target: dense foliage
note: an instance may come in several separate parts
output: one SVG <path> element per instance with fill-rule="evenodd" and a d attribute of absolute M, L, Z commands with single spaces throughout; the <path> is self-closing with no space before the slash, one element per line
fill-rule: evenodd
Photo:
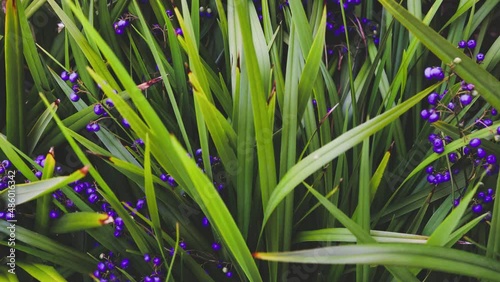
<path fill-rule="evenodd" d="M 4 0 L 0 36 L 5 85 L 0 96 L 0 193 L 1 281 L 106 281 L 346 281 L 427 280 L 432 281 L 481 279 L 500 282 L 500 205 L 496 200 L 500 160 L 500 123 L 499 40 L 497 0 L 475 1 L 378 1 L 178 1 Z"/>

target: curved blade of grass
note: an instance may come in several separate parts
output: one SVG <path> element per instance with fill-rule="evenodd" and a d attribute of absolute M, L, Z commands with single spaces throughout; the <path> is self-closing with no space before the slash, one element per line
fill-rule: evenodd
<path fill-rule="evenodd" d="M 259 259 L 286 262 L 324 264 L 369 264 L 414 267 L 470 276 L 470 277 L 487 279 L 493 281 L 500 281 L 498 274 L 500 271 L 500 262 L 475 254 L 459 250 L 441 247 L 416 244 L 404 244 L 388 243 L 386 244 L 373 244 L 353 245 L 319 248 L 315 249 L 291 252 L 273 253 L 257 253 L 253 255 Z"/>
<path fill-rule="evenodd" d="M 163 250 L 161 237 L 162 231 L 160 222 L 160 218 L 154 186 L 153 181 L 153 177 L 151 169 L 151 155 L 150 140 L 149 135 L 146 135 L 145 141 L 144 166 L 144 182 L 146 201 L 152 224 L 152 226 L 162 257 L 165 257 Z"/>
<path fill-rule="evenodd" d="M 454 209 L 452 211 L 446 218 L 434 231 L 429 238 L 427 244 L 431 245 L 444 246 L 448 241 L 452 232 L 456 229 L 459 222 L 468 207 L 470 202 L 475 195 L 477 190 L 482 183 L 480 182 L 486 173 L 484 172 L 477 184 L 460 200 L 460 204 Z"/>
<path fill-rule="evenodd" d="M 22 242 L 29 246 L 29 248 L 37 248 L 34 250 L 41 250 L 52 255 L 46 259 L 52 261 L 56 259 L 60 261 L 65 261 L 64 265 L 73 269 L 81 271 L 82 273 L 89 272 L 95 267 L 95 262 L 87 255 L 78 251 L 78 250 L 71 248 L 47 237 L 18 225 L 16 225 L 16 248 L 22 251 L 20 243 L 18 246 L 18 242 Z M 11 224 L 3 220 L 0 220 L 0 233 L 8 234 L 9 230 L 6 228 Z M 26 252 L 35 255 L 34 252 L 28 251 Z M 55 256 L 57 258 L 51 258 Z"/>
<path fill-rule="evenodd" d="M 305 242 L 356 242 L 358 241 L 354 235 L 346 228 L 326 228 L 316 230 L 299 232 L 295 240 L 296 243 Z M 385 243 L 403 243 L 424 244 L 427 242 L 428 236 L 424 236 L 420 235 L 385 231 L 370 230 L 370 234 L 376 242 Z"/>
<path fill-rule="evenodd" d="M 88 169 L 87 167 L 83 167 L 83 168 L 76 171 L 68 176 L 55 177 L 50 179 L 37 181 L 23 184 L 16 185 L 16 204 L 19 205 L 21 204 L 37 198 L 53 192 L 54 191 L 86 176 Z M 7 190 L 5 190 L 0 193 L 0 197 L 7 198 Z"/>
<path fill-rule="evenodd" d="M 52 111 L 51 112 L 52 116 L 66 139 L 73 150 L 82 163 L 88 164 L 88 170 L 94 179 L 104 192 L 102 196 L 118 214 L 123 220 L 139 250 L 144 253 L 148 252 L 148 247 L 145 239 L 146 233 L 135 224 L 113 191 L 97 171 L 90 163 L 91 163 L 82 151 L 78 145 L 68 132 L 71 131 L 63 125 L 59 117 Z M 49 104 L 44 95 L 40 93 L 41 100 L 43 100 L 48 108 Z M 110 86 L 106 84 L 108 91 L 110 91 Z"/>
<path fill-rule="evenodd" d="M 291 168 L 278 184 L 270 197 L 269 202 L 265 207 L 263 226 L 264 226 L 277 205 L 299 184 L 316 171 L 320 169 L 329 162 L 370 136 L 377 132 L 386 126 L 419 102 L 423 98 L 434 90 L 437 85 L 434 85 L 417 94 L 405 102 L 393 108 L 369 121 L 354 128 L 348 131 L 322 147 L 309 155 Z"/>
<path fill-rule="evenodd" d="M 464 80 L 474 84 L 482 97 L 495 108 L 500 108 L 500 94 L 497 89 L 500 89 L 500 82 L 493 76 L 485 70 L 480 67 L 477 63 L 467 56 L 454 45 L 449 42 L 435 31 L 422 23 L 401 6 L 394 1 L 390 0 L 380 0 L 381 4 L 403 25 L 441 60 L 446 63 L 451 63 L 456 58 L 460 58 L 462 62 L 454 67 L 454 71 Z"/>
<path fill-rule="evenodd" d="M 28 154 L 32 154 L 34 149 L 37 145 L 43 133 L 52 119 L 49 108 L 48 110 L 47 108 L 40 116 L 35 123 L 30 131 L 27 136 L 28 144 Z M 56 111 L 57 111 L 59 104 L 60 100 L 59 99 L 57 100 L 51 104 L 51 108 L 53 108 L 55 112 Z"/>
<path fill-rule="evenodd" d="M 25 144 L 25 135 L 24 118 L 25 112 L 23 99 L 25 92 L 23 85 L 24 81 L 23 74 L 23 68 L 24 64 L 22 50 L 22 37 L 17 6 L 21 2 L 18 0 L 7 0 L 5 6 L 6 10 L 5 19 L 5 33 L 4 44 L 5 58 L 5 78 L 6 100 L 6 135 L 8 140 L 19 149 L 24 150 Z"/>
<path fill-rule="evenodd" d="M 113 217 L 112 217 L 105 213 L 85 212 L 73 212 L 64 215 L 59 219 L 54 222 L 50 232 L 58 234 L 67 233 L 83 230 L 100 227 L 106 224 L 112 223 L 114 221 Z"/>
<path fill-rule="evenodd" d="M 24 270 L 33 277 L 41 281 L 66 282 L 64 281 L 68 281 L 62 277 L 54 268 L 54 267 L 46 265 L 40 264 L 32 264 L 21 262 L 17 262 L 17 265 Z"/>
<path fill-rule="evenodd" d="M 491 214 L 492 218 L 490 230 L 488 234 L 488 238 L 486 255 L 490 258 L 495 258 L 495 254 L 500 253 L 500 221 L 499 223 L 500 217 L 500 201 L 496 200 L 494 204 L 493 209 Z M 495 187 L 500 187 L 500 176 L 497 176 L 497 183 Z"/>
<path fill-rule="evenodd" d="M 19 281 L 16 274 L 15 276 L 15 271 L 14 273 L 10 272 L 9 274 L 9 270 L 12 271 L 11 269 L 3 266 L 0 266 L 0 281 L 11 282 L 19 282 Z M 0 41 L 2 37 L 3 36 L 0 36 Z"/>
<path fill-rule="evenodd" d="M 375 239 L 371 237 L 368 230 L 365 230 L 359 225 L 351 219 L 337 207 L 310 186 L 308 184 L 304 183 L 305 186 L 334 217 L 351 232 L 352 232 L 360 243 L 364 244 L 375 243 Z M 403 281 L 418 281 L 412 274 L 409 270 L 402 268 L 390 266 L 387 266 L 387 269 L 396 277 Z"/>
<path fill-rule="evenodd" d="M 41 197 L 37 198 L 36 206 L 35 223 L 35 230 L 42 234 L 46 234 L 48 229 L 49 221 L 49 212 L 50 206 L 52 199 L 51 195 L 50 195 L 45 192 Z M 41 180 L 47 180 L 52 178 L 56 163 L 54 156 L 54 151 L 52 147 L 46 156 L 44 163 Z"/>
<path fill-rule="evenodd" d="M 202 210 L 221 237 L 224 245 L 230 252 L 240 267 L 251 281 L 262 281 L 260 274 L 252 258 L 249 250 L 234 220 L 225 204 L 220 197 L 217 191 L 209 179 L 203 173 L 192 159 L 190 159 L 178 141 L 174 137 L 170 137 L 173 151 L 179 158 L 178 166 L 181 166 L 194 185 L 186 187 L 188 193 L 200 206 Z"/>

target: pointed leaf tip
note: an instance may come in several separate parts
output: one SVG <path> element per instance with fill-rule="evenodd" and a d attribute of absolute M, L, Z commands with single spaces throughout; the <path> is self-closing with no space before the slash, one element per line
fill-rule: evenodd
<path fill-rule="evenodd" d="M 79 170 L 81 171 L 79 172 L 82 172 L 82 174 L 87 175 L 87 174 L 89 170 L 89 166 L 85 166 Z"/>

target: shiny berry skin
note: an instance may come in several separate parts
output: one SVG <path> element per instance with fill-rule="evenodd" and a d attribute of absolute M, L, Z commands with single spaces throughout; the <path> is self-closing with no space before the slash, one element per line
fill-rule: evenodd
<path fill-rule="evenodd" d="M 498 111 L 494 108 L 491 109 L 491 114 L 492 116 L 496 116 L 498 113 Z"/>
<path fill-rule="evenodd" d="M 463 149 L 464 156 L 465 155 L 471 154 L 470 153 L 470 148 L 467 146 L 466 145 Z"/>
<path fill-rule="evenodd" d="M 67 71 L 63 71 L 60 75 L 60 76 L 63 81 L 67 81 L 69 79 L 69 75 Z"/>
<path fill-rule="evenodd" d="M 150 255 L 148 254 L 144 254 L 144 260 L 145 262 L 149 262 L 151 259 Z"/>
<path fill-rule="evenodd" d="M 208 227 L 209 225 L 209 221 L 207 217 L 203 217 L 202 222 L 202 226 L 204 227 Z"/>
<path fill-rule="evenodd" d="M 426 173 L 428 174 L 432 174 L 434 171 L 434 167 L 432 166 L 428 166 L 426 169 Z"/>
<path fill-rule="evenodd" d="M 165 182 L 168 180 L 168 175 L 166 174 L 161 174 L 160 177 L 161 180 Z"/>
<path fill-rule="evenodd" d="M 136 209 L 139 210 L 143 208 L 145 204 L 145 200 L 143 199 L 139 199 L 136 204 Z"/>
<path fill-rule="evenodd" d="M 100 127 L 98 123 L 92 123 L 87 125 L 87 130 L 90 132 L 98 132 L 100 129 Z"/>
<path fill-rule="evenodd" d="M 105 111 L 101 104 L 97 104 L 95 105 L 93 110 L 96 115 L 100 115 L 104 114 Z"/>
<path fill-rule="evenodd" d="M 440 117 L 439 112 L 435 112 L 433 113 L 429 116 L 428 121 L 432 123 L 438 121 Z"/>
<path fill-rule="evenodd" d="M 461 48 L 465 48 L 467 46 L 467 42 L 465 40 L 461 40 L 458 44 L 458 47 Z"/>
<path fill-rule="evenodd" d="M 115 28 L 115 33 L 118 35 L 122 35 L 124 33 L 124 29 L 122 28 Z"/>
<path fill-rule="evenodd" d="M 124 128 L 129 129 L 130 129 L 131 126 L 130 125 L 128 121 L 124 118 L 123 117 L 121 122 Z"/>
<path fill-rule="evenodd" d="M 477 157 L 482 159 L 482 158 L 486 157 L 486 151 L 482 148 L 478 148 L 477 151 Z"/>
<path fill-rule="evenodd" d="M 490 164 L 495 164 L 497 161 L 497 159 L 495 155 L 491 154 L 492 155 L 488 155 L 486 158 L 486 162 Z"/>
<path fill-rule="evenodd" d="M 453 163 L 457 162 L 458 160 L 458 155 L 455 153 L 451 153 L 447 156 L 449 157 L 449 161 Z"/>
<path fill-rule="evenodd" d="M 36 171 L 35 174 L 35 175 L 39 180 L 42 176 L 42 172 L 40 171 Z"/>
<path fill-rule="evenodd" d="M 219 251 L 221 249 L 221 245 L 219 243 L 215 242 L 212 244 L 212 249 L 215 251 Z"/>
<path fill-rule="evenodd" d="M 433 151 L 438 154 L 440 154 L 444 152 L 444 147 L 433 147 Z"/>
<path fill-rule="evenodd" d="M 460 198 L 458 198 L 453 201 L 453 206 L 456 207 L 460 204 Z"/>
<path fill-rule="evenodd" d="M 179 245 L 182 249 L 186 249 L 187 246 L 185 242 L 180 242 Z"/>
<path fill-rule="evenodd" d="M 423 109 L 420 113 L 421 118 L 425 120 L 427 120 L 429 118 L 430 114 L 430 113 L 427 109 Z"/>
<path fill-rule="evenodd" d="M 72 102 L 76 102 L 79 101 L 80 98 L 79 95 L 78 95 L 74 92 L 73 91 L 70 95 L 70 99 Z"/>
<path fill-rule="evenodd" d="M 492 188 L 488 188 L 487 190 L 487 194 L 489 195 L 493 195 L 494 190 Z"/>
<path fill-rule="evenodd" d="M 480 204 L 476 204 L 472 206 L 472 211 L 477 214 L 481 213 L 483 210 L 483 206 Z"/>
<path fill-rule="evenodd" d="M 120 28 L 126 28 L 129 24 L 130 23 L 126 20 L 119 20 L 116 24 L 117 27 Z"/>
<path fill-rule="evenodd" d="M 443 147 L 444 145 L 444 143 L 442 139 L 438 138 L 436 138 L 435 140 L 434 138 L 433 145 L 434 147 L 439 148 Z"/>
<path fill-rule="evenodd" d="M 118 226 L 122 226 L 124 225 L 123 220 L 121 217 L 116 217 L 114 221 L 115 225 Z"/>
<path fill-rule="evenodd" d="M 59 213 L 55 210 L 51 210 L 49 213 L 49 217 L 53 219 L 55 219 L 59 217 Z"/>
<path fill-rule="evenodd" d="M 11 162 L 8 160 L 3 160 L 1 163 L 1 165 L 5 168 L 9 168 L 11 166 Z"/>
<path fill-rule="evenodd" d="M 92 204 L 96 203 L 98 199 L 98 196 L 96 194 L 92 194 L 88 197 L 88 201 Z"/>
<path fill-rule="evenodd" d="M 155 257 L 153 260 L 153 264 L 156 266 L 159 266 L 161 263 L 161 259 L 159 257 Z"/>
<path fill-rule="evenodd" d="M 483 61 L 484 59 L 484 54 L 482 53 L 478 53 L 476 56 L 476 60 L 479 62 Z"/>
<path fill-rule="evenodd" d="M 144 146 L 144 141 L 143 140 L 139 138 L 140 139 L 137 139 L 134 141 L 137 145 L 142 146 Z"/>
<path fill-rule="evenodd" d="M 481 140 L 478 138 L 472 138 L 474 139 L 470 140 L 469 145 L 474 148 L 476 148 L 480 146 L 481 144 Z"/>
<path fill-rule="evenodd" d="M 436 179 L 434 175 L 431 174 L 427 176 L 427 179 L 428 183 L 433 184 L 435 184 L 435 181 Z"/>
<path fill-rule="evenodd" d="M 475 48 L 476 46 L 476 41 L 472 39 L 467 42 L 467 47 L 471 49 Z"/>
<path fill-rule="evenodd" d="M 114 104 L 110 98 L 108 98 L 107 100 L 106 98 L 105 104 L 106 104 L 108 108 L 113 108 L 114 106 Z"/>
<path fill-rule="evenodd" d="M 428 98 L 427 96 L 428 103 L 432 105 L 436 105 L 438 103 L 439 99 L 439 95 L 437 93 L 433 92 L 434 93 L 429 94 Z"/>
<path fill-rule="evenodd" d="M 102 272 L 104 272 L 106 270 L 106 266 L 104 262 L 99 262 L 97 265 L 97 269 Z"/>
<path fill-rule="evenodd" d="M 183 32 L 181 28 L 176 28 L 175 31 L 176 35 L 178 35 L 182 36 L 183 34 Z"/>
<path fill-rule="evenodd" d="M 424 74 L 425 78 L 430 79 L 432 78 L 432 74 L 431 73 L 432 69 L 431 67 L 427 67 L 424 71 Z"/>
<path fill-rule="evenodd" d="M 233 276 L 233 273 L 230 271 L 229 270 L 226 274 L 226 278 L 227 277 L 229 278 Z"/>
<path fill-rule="evenodd" d="M 460 101 L 462 104 L 463 105 L 468 105 L 472 102 L 472 98 L 473 99 L 471 95 L 467 94 L 464 94 L 460 96 Z"/>
<path fill-rule="evenodd" d="M 70 82 L 75 83 L 78 79 L 79 76 L 78 75 L 76 72 L 74 72 L 70 74 L 68 79 L 69 79 Z"/>
<path fill-rule="evenodd" d="M 120 263 L 120 267 L 124 269 L 128 268 L 130 262 L 128 258 L 124 258 Z"/>
<path fill-rule="evenodd" d="M 493 200 L 492 196 L 487 195 L 486 197 L 485 195 L 483 202 L 486 203 L 491 203 Z"/>
<path fill-rule="evenodd" d="M 447 107 L 449 107 L 447 108 L 453 111 L 455 108 L 455 104 L 453 102 L 449 102 Z"/>

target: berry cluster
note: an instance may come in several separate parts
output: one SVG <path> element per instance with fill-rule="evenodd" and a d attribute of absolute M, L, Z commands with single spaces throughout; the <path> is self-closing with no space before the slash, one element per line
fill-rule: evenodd
<path fill-rule="evenodd" d="M 476 214 L 482 214 L 486 211 L 491 211 L 492 205 L 493 202 L 495 198 L 495 194 L 493 189 L 492 188 L 488 188 L 486 192 L 486 193 L 481 191 L 477 193 L 477 194 L 471 207 L 472 212 Z M 487 216 L 486 215 L 485 220 L 487 220 L 491 219 L 491 212 L 489 212 Z"/>
<path fill-rule="evenodd" d="M 427 102 L 430 108 L 424 108 L 420 113 L 421 118 L 431 123 L 433 123 L 441 119 L 447 121 L 452 120 L 457 121 L 458 130 L 463 138 L 474 130 L 492 126 L 494 117 L 499 113 L 492 107 L 474 120 L 470 120 L 468 111 L 472 105 L 474 97 L 478 97 L 479 93 L 475 88 L 474 84 L 461 80 L 458 89 L 453 93 L 446 90 L 441 94 L 434 92 L 427 97 Z M 471 138 L 468 142 L 466 146 L 454 152 L 450 152 L 447 156 L 447 160 L 452 164 L 456 163 L 462 160 L 466 163 L 469 169 L 484 169 L 488 176 L 499 172 L 499 166 L 497 158 L 495 154 L 489 153 L 483 143 L 486 141 L 479 138 Z M 435 166 L 430 166 L 426 168 L 427 178 L 427 182 L 433 185 L 437 185 L 444 182 L 449 182 L 451 178 L 451 173 L 456 174 L 462 169 L 457 166 L 452 166 L 450 170 L 446 164 L 441 171 L 437 171 Z M 474 213 L 479 214 L 483 212 L 485 205 L 491 204 L 494 198 L 494 191 L 490 188 L 486 193 L 479 192 L 471 208 Z M 429 140 L 435 153 L 440 154 L 444 152 L 446 145 L 454 140 L 449 136 L 439 135 L 432 132 L 429 136 Z M 429 67 L 425 69 L 424 76 L 428 79 L 436 79 L 440 80 L 444 79 L 444 70 L 440 67 Z M 458 43 L 458 47 L 464 50 L 471 58 L 473 50 L 476 46 L 475 40 L 471 40 L 467 41 L 463 40 Z M 481 63 L 484 59 L 484 55 L 480 52 L 476 57 L 476 62 Z M 500 140 L 500 127 L 496 127 L 496 133 L 495 140 Z M 462 61 L 457 57 L 450 66 L 452 72 L 454 64 L 458 64 Z M 471 173 L 466 182 L 472 181 L 477 173 Z M 461 197 L 454 199 L 453 205 L 457 206 L 460 202 Z"/>
<path fill-rule="evenodd" d="M 130 22 L 128 18 L 123 18 L 125 19 L 119 19 L 117 22 L 113 23 L 113 27 L 117 35 L 121 35 L 124 34 L 125 30 L 129 25 L 130 27 Z"/>
<path fill-rule="evenodd" d="M 76 102 L 79 101 L 80 98 L 78 94 L 78 83 L 77 85 L 78 79 L 79 77 L 77 72 L 73 72 L 69 73 L 66 71 L 62 71 L 64 72 L 61 72 L 60 76 L 63 81 L 68 81 L 72 84 L 72 88 L 73 92 L 70 95 L 70 99 L 72 102 Z"/>

